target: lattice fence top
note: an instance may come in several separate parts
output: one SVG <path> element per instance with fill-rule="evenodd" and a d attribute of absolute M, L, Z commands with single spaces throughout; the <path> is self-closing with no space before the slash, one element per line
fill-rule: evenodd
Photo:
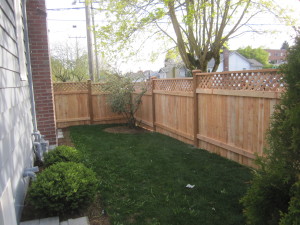
<path fill-rule="evenodd" d="M 246 71 L 240 72 L 216 73 L 209 74 L 197 75 L 197 83 L 198 88 L 209 89 L 214 89 L 237 90 L 262 91 L 283 91 L 284 87 L 282 80 L 283 75 L 278 73 L 275 71 L 266 71 L 267 72 L 262 71 L 256 72 Z"/>
<path fill-rule="evenodd" d="M 192 79 L 188 79 L 184 78 L 186 79 L 158 79 L 154 80 L 154 89 L 157 90 L 179 92 L 192 92 L 193 90 L 193 81 Z"/>
<path fill-rule="evenodd" d="M 66 92 L 83 91 L 87 91 L 88 89 L 88 84 L 85 82 L 74 82 L 70 83 L 54 83 L 53 86 L 54 92 Z"/>
<path fill-rule="evenodd" d="M 139 82 L 135 83 L 134 87 L 135 89 L 135 91 L 139 92 L 145 90 L 146 88 L 147 92 L 148 92 L 152 90 L 152 83 L 151 81 L 148 81 L 144 82 Z"/>
<path fill-rule="evenodd" d="M 92 86 L 92 94 L 102 94 L 106 92 L 103 90 L 103 83 L 93 83 Z"/>

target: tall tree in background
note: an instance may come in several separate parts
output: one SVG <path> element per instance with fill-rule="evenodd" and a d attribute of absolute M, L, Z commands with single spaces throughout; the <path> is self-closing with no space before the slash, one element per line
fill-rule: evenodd
<path fill-rule="evenodd" d="M 60 82 L 67 82 L 72 80 L 72 75 L 71 71 L 68 67 L 66 63 L 60 59 L 52 56 L 50 57 L 51 63 L 51 69 L 52 77 L 53 81 Z"/>
<path fill-rule="evenodd" d="M 106 13 L 107 24 L 98 28 L 97 36 L 100 40 L 100 46 L 103 52 L 119 54 L 122 50 L 129 51 L 131 43 L 137 43 L 137 40 L 151 38 L 156 34 L 159 39 L 163 36 L 167 37 L 175 44 L 184 63 L 188 69 L 200 69 L 207 72 L 207 64 L 212 59 L 216 60 L 213 71 L 216 71 L 220 62 L 220 51 L 223 46 L 229 39 L 239 35 L 250 30 L 255 31 L 248 22 L 260 13 L 272 12 L 278 17 L 289 19 L 282 15 L 283 11 L 270 0 L 168 0 L 136 0 L 132 1 L 124 0 L 117 1 L 113 0 L 100 0 L 100 10 Z M 243 29 L 246 27 L 250 29 Z"/>
<path fill-rule="evenodd" d="M 250 46 L 245 47 L 247 48 L 240 48 L 236 51 L 239 51 L 237 52 L 249 59 L 254 59 L 263 64 L 265 68 L 269 66 L 268 57 L 269 59 L 269 53 L 264 50 L 265 49 L 259 48 L 255 48 L 255 49 L 250 47 Z"/>
<path fill-rule="evenodd" d="M 282 49 L 288 50 L 289 49 L 289 45 L 287 41 L 284 41 L 281 48 Z"/>
<path fill-rule="evenodd" d="M 57 43 L 51 51 L 51 69 L 53 80 L 62 82 L 75 81 L 81 81 L 89 79 L 88 68 L 88 59 L 87 54 L 85 51 L 78 49 L 78 45 L 76 48 L 71 46 L 67 44 L 63 45 L 58 45 Z"/>

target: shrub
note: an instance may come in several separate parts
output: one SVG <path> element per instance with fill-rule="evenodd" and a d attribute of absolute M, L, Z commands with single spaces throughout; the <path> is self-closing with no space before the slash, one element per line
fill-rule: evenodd
<path fill-rule="evenodd" d="M 300 68 L 300 36 L 296 40 L 296 45 L 289 50 L 288 59 L 288 63 L 281 68 L 281 72 L 285 74 L 284 79 L 286 87 L 286 91 L 283 95 L 281 102 L 276 106 L 275 110 L 267 137 L 269 147 L 266 149 L 264 158 L 260 157 L 258 161 L 260 167 L 258 171 L 254 174 L 254 178 L 251 186 L 241 201 L 244 206 L 244 214 L 246 215 L 248 224 L 283 225 L 293 225 L 299 224 L 300 204 L 299 205 L 300 192 L 299 190 L 300 168 L 300 78 L 299 74 Z"/>
<path fill-rule="evenodd" d="M 283 216 L 280 222 L 280 225 L 296 225 L 300 224 L 300 181 L 299 181 L 293 185 L 292 190 L 292 197 L 289 203 L 289 206 L 288 211 L 285 215 L 284 213 Z"/>
<path fill-rule="evenodd" d="M 53 150 L 45 154 L 44 158 L 44 162 L 45 166 L 49 166 L 59 162 L 79 162 L 81 161 L 81 157 L 79 151 L 76 149 L 72 147 L 62 145 L 57 147 Z"/>
<path fill-rule="evenodd" d="M 29 190 L 29 201 L 35 209 L 42 213 L 46 212 L 49 215 L 60 215 L 77 211 L 88 205 L 94 199 L 97 188 L 97 179 L 94 172 L 80 163 L 68 162 L 59 162 L 47 168 L 37 176 L 37 180 L 33 182 Z"/>
<path fill-rule="evenodd" d="M 107 97 L 107 101 L 111 108 L 113 112 L 120 114 L 127 120 L 127 124 L 130 128 L 134 128 L 136 125 L 136 121 L 135 114 L 138 109 L 139 105 L 141 104 L 141 100 L 147 89 L 145 83 L 140 83 L 141 87 L 141 91 L 137 92 L 135 88 L 138 80 L 141 79 L 141 76 L 133 77 L 135 76 L 123 76 L 119 74 L 112 74 L 106 77 L 106 81 L 102 87 L 104 91 L 108 93 Z"/>

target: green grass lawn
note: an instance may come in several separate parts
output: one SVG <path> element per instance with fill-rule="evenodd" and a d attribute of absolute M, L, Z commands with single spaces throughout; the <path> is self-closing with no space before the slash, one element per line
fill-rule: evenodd
<path fill-rule="evenodd" d="M 149 224 L 154 225 L 228 225 L 232 224 L 241 225 L 245 223 L 242 213 L 242 207 L 239 203 L 239 199 L 244 195 L 251 176 L 250 169 L 211 153 L 198 149 L 169 137 L 156 133 L 126 134 L 115 134 L 104 132 L 105 128 L 113 125 L 95 125 L 93 126 L 79 126 L 70 128 L 71 137 L 77 149 L 84 153 L 86 164 L 97 173 L 100 181 L 99 191 L 103 205 L 108 214 L 112 225 L 130 224 L 143 225 Z M 187 184 L 195 185 L 195 188 L 186 188 Z"/>

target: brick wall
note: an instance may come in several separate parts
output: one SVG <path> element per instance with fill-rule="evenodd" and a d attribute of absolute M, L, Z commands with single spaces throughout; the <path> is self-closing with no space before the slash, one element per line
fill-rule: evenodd
<path fill-rule="evenodd" d="M 46 136 L 45 139 L 50 141 L 50 145 L 57 144 L 56 131 L 56 127 L 54 109 L 53 86 L 51 78 L 50 64 L 49 55 L 48 36 L 47 23 L 47 15 L 46 11 L 45 0 L 27 0 L 27 19 L 28 25 L 29 39 L 31 54 L 31 64 L 33 76 L 33 81 L 37 115 L 37 121 L 38 129 L 41 133 L 41 134 Z"/>

